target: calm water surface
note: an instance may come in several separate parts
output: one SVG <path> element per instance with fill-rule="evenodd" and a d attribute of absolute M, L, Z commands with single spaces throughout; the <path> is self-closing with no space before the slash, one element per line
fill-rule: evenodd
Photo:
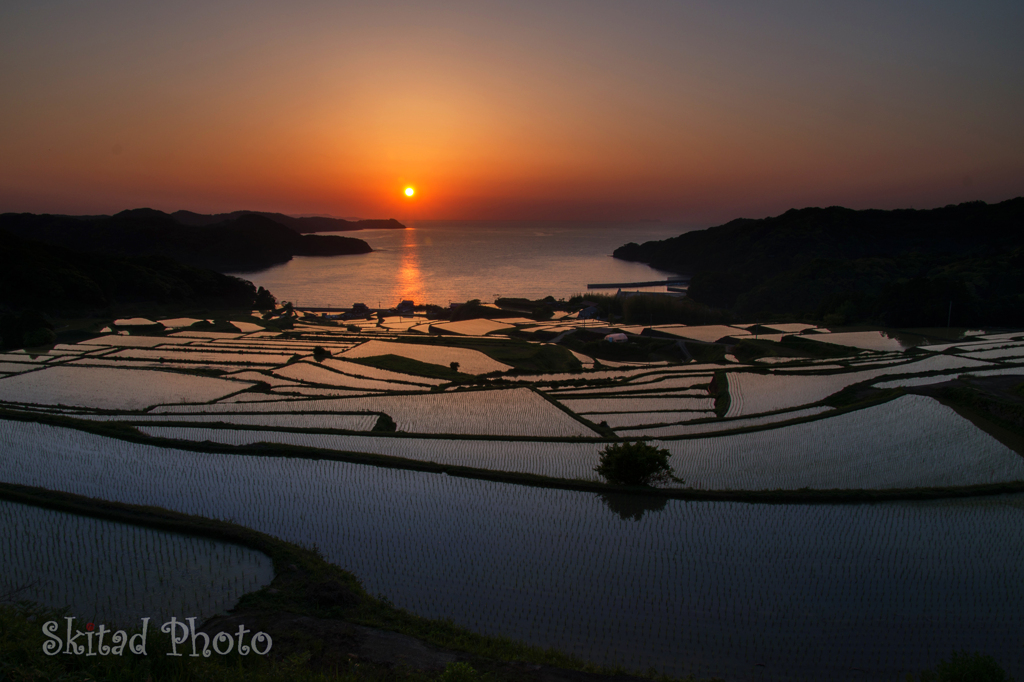
<path fill-rule="evenodd" d="M 777 505 L 711 502 L 607 500 L 593 493 L 527 487 L 339 462 L 201 453 L 145 446 L 55 427 L 0 421 L 0 480 L 137 504 L 147 504 L 236 522 L 307 546 L 318 545 L 329 560 L 354 572 L 370 590 L 419 615 L 448 618 L 477 630 L 563 649 L 600 663 L 733 680 L 903 680 L 961 649 L 991 654 L 1018 680 L 1024 673 L 1024 501 L 1023 495 L 931 502 L 848 505 Z"/>
<path fill-rule="evenodd" d="M 150 617 L 157 625 L 172 617 L 196 616 L 202 620 L 235 607 L 240 596 L 268 585 L 274 579 L 273 561 L 265 554 L 233 544 L 31 506 L 0 500 L 0 592 L 20 588 L 15 597 L 58 608 L 69 607 L 69 615 L 79 618 L 79 628 L 89 621 L 120 627 L 140 627 L 140 619 Z"/>
<path fill-rule="evenodd" d="M 561 299 L 586 291 L 589 283 L 648 281 L 662 279 L 668 274 L 641 264 L 612 259 L 614 249 L 630 241 L 641 242 L 677 236 L 690 228 L 662 223 L 505 222 L 422 222 L 404 230 L 367 230 L 342 234 L 365 240 L 375 251 L 369 254 L 329 257 L 296 257 L 287 263 L 259 272 L 240 273 L 258 285 L 268 288 L 280 300 L 289 300 L 300 306 L 348 306 L 357 301 L 373 307 L 392 307 L 402 300 L 443 305 L 477 298 L 489 302 L 498 296 L 540 298 L 550 295 Z"/>

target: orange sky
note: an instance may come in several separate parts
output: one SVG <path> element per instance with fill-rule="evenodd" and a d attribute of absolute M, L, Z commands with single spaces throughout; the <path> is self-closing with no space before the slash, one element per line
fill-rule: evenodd
<path fill-rule="evenodd" d="M 242 209 L 403 219 L 660 218 L 698 224 L 779 213 L 793 206 L 841 204 L 857 208 L 927 207 L 974 199 L 997 201 L 1024 193 L 1024 47 L 1014 32 L 1024 15 L 1018 5 L 1002 2 L 901 4 L 865 2 L 844 10 L 824 9 L 819 3 L 543 2 L 334 3 L 330 2 L 129 2 L 81 3 L 5 3 L 0 10 L 0 87 L 5 94 L 0 135 L 0 211 L 108 213 L 132 207 L 218 212 Z M 401 194 L 406 184 L 418 188 L 412 200 Z"/>

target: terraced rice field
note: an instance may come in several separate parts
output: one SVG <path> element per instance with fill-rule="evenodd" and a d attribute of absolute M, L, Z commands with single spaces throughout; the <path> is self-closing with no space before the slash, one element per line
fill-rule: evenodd
<path fill-rule="evenodd" d="M 401 430 L 412 433 L 467 434 L 554 437 L 594 436 L 590 429 L 563 412 L 529 389 L 518 388 L 501 390 L 467 391 L 398 396 L 374 396 L 351 398 L 299 400 L 239 404 L 223 403 L 212 405 L 170 405 L 157 408 L 152 411 L 158 414 L 216 413 L 245 411 L 258 412 L 353 412 L 366 411 L 389 414 Z"/>
<path fill-rule="evenodd" d="M 1015 346 L 1007 348 L 966 352 L 962 354 L 964 357 L 987 360 L 1024 358 L 1024 346 Z"/>
<path fill-rule="evenodd" d="M 23 353 L 0 353 L 0 362 L 26 364 L 30 365 L 39 364 L 49 361 L 56 356 L 42 355 L 30 355 Z"/>
<path fill-rule="evenodd" d="M 219 423 L 292 429 L 328 429 L 358 431 L 371 431 L 380 416 L 376 414 L 350 414 L 324 413 L 322 414 L 297 414 L 293 415 L 281 414 L 155 415 L 121 415 L 85 416 L 91 419 L 108 419 L 112 421 L 147 422 L 191 422 L 199 424 Z M 215 442 L 226 442 L 215 438 L 209 438 Z"/>
<path fill-rule="evenodd" d="M 173 318 L 160 320 L 158 322 L 168 329 L 176 328 L 184 328 L 189 327 L 201 321 L 201 320 L 193 318 Z"/>
<path fill-rule="evenodd" d="M 241 338 L 242 334 L 226 332 L 215 332 L 186 330 L 172 333 L 168 338 L 191 339 L 206 339 L 215 340 L 236 339 Z"/>
<path fill-rule="evenodd" d="M 28 403 L 43 405 L 66 405 L 101 409 L 130 410 L 145 409 L 158 404 L 186 402 L 201 403 L 218 399 L 251 386 L 241 382 L 151 370 L 61 365 L 26 374 L 9 376 L 0 380 L 0 401 Z"/>
<path fill-rule="evenodd" d="M 198 369 L 205 370 L 217 370 L 227 373 L 237 372 L 241 366 L 251 369 L 270 369 L 276 365 L 272 363 L 262 364 L 261 363 L 223 364 L 208 362 L 199 363 L 179 362 L 164 362 L 157 360 L 134 360 L 119 358 L 112 358 L 108 355 L 100 357 L 90 356 L 69 361 L 68 365 L 80 367 L 106 367 L 148 369 L 153 368 L 168 370 L 174 369 L 194 371 Z"/>
<path fill-rule="evenodd" d="M 438 386 L 447 383 L 443 380 L 410 375 L 378 368 L 344 360 L 332 359 L 325 359 L 320 364 L 345 374 L 352 375 L 385 381 L 399 381 L 420 384 L 428 386 Z"/>
<path fill-rule="evenodd" d="M 161 348 L 149 349 L 133 349 L 119 350 L 108 357 L 115 358 L 185 362 L 202 363 L 208 362 L 217 363 L 253 363 L 265 365 L 277 365 L 286 363 L 291 358 L 291 354 L 283 354 L 248 352 L 216 352 L 198 348 L 194 349 L 170 350 Z"/>
<path fill-rule="evenodd" d="M 217 402 L 218 405 L 237 403 L 295 401 L 306 400 L 306 397 L 292 393 L 277 392 L 277 388 L 268 393 L 258 392 L 248 392 L 231 395 Z M 359 391 L 345 392 L 339 389 L 333 392 L 331 396 L 366 395 L 373 393 Z M 277 387 L 289 391 L 294 390 L 294 387 Z"/>
<path fill-rule="evenodd" d="M 808 334 L 801 337 L 809 340 L 867 350 L 880 351 L 901 351 L 905 348 L 897 339 L 888 337 L 881 332 L 867 331 L 863 332 L 856 332 Z"/>
<path fill-rule="evenodd" d="M 144 446 L 39 424 L 0 422 L 0 479 L 225 518 L 323 549 L 329 559 L 355 571 L 371 589 L 422 615 L 450 617 L 473 628 L 574 651 L 592 660 L 677 673 L 776 680 L 840 678 L 856 665 L 871 679 L 899 679 L 970 643 L 1006 654 L 1015 646 L 1007 632 L 1021 629 L 1024 539 L 1018 530 L 1023 499 L 828 507 L 733 505 L 545 490 L 322 460 L 209 454 Z M 688 487 L 717 490 L 894 489 L 1024 481 L 1024 458 L 931 398 L 910 395 L 853 413 L 812 405 L 854 383 L 910 386 L 969 374 L 1022 374 L 1013 335 L 987 335 L 920 359 L 897 352 L 863 351 L 848 358 L 749 363 L 670 365 L 602 362 L 610 369 L 507 376 L 519 389 L 463 390 L 441 381 L 361 365 L 348 359 L 394 354 L 476 375 L 510 368 L 474 350 L 366 339 L 337 328 L 295 325 L 302 337 L 186 332 L 173 336 L 106 336 L 39 355 L 5 354 L 0 367 L 25 372 L 0 377 L 0 401 L 34 419 L 49 414 L 140 424 L 145 435 L 240 445 L 263 442 L 297 445 L 328 453 L 373 453 L 417 461 L 591 481 L 605 439 L 548 399 L 596 424 L 605 421 L 622 438 L 654 437 Z M 728 371 L 729 418 L 716 419 L 707 389 L 713 372 Z M 370 433 L 382 413 L 408 435 Z M 224 370 L 222 379 L 173 369 Z M 341 357 L 309 360 L 316 345 Z M 234 363 L 260 357 L 259 372 Z M 258 381 L 271 385 L 270 393 L 246 390 Z M 308 433 L 304 429 L 364 432 Z"/>
<path fill-rule="evenodd" d="M 483 336 L 494 332 L 512 329 L 513 325 L 501 322 L 482 319 L 475 319 L 462 321 L 436 324 L 431 325 L 431 329 L 441 333 L 471 336 Z"/>
<path fill-rule="evenodd" d="M 1024 338 L 1024 332 L 1018 331 L 1013 332 L 1009 332 L 990 334 L 983 334 L 976 337 L 981 340 L 1008 340 L 1015 339 L 1019 340 Z"/>
<path fill-rule="evenodd" d="M 476 630 L 563 649 L 596 662 L 642 669 L 653 666 L 670 674 L 746 679 L 752 672 L 771 680 L 836 679 L 856 668 L 868 679 L 901 679 L 962 648 L 994 655 L 1013 677 L 1021 677 L 1019 632 L 1024 631 L 1024 540 L 1019 528 L 1024 496 L 928 502 L 830 506 L 679 502 L 526 487 L 336 462 L 204 454 L 129 444 L 53 427 L 19 423 L 0 430 L 8 457 L 0 461 L 0 479 L 126 502 L 159 505 L 187 513 L 224 518 L 309 546 L 316 542 L 329 560 L 360 575 L 369 592 L 384 594 L 398 606 L 429 617 L 446 617 Z"/>
<path fill-rule="evenodd" d="M 140 348 L 149 348 L 167 345 L 185 345 L 193 343 L 196 339 L 177 336 L 163 336 L 159 337 L 111 335 L 107 335 L 79 342 L 78 346 L 85 350 L 92 350 L 89 346 L 106 346 Z"/>
<path fill-rule="evenodd" d="M 243 371 L 235 371 L 223 378 L 252 382 L 264 382 L 271 386 L 297 386 L 297 382 L 280 378 L 268 373 L 247 370 Z"/>
<path fill-rule="evenodd" d="M 1015 367 L 1003 367 L 996 369 L 973 371 L 969 373 L 973 376 L 1011 375 L 1024 375 L 1024 366 L 1017 366 Z"/>
<path fill-rule="evenodd" d="M 140 627 L 142 618 L 151 618 L 150 626 L 158 626 L 174 615 L 179 618 L 196 617 L 198 622 L 234 607 L 241 595 L 269 584 L 274 575 L 272 561 L 266 555 L 235 545 L 39 508 L 0 500 L 0 593 L 19 586 L 28 586 L 15 596 L 54 608 L 70 607 L 70 614 L 78 619 L 76 627 L 84 630 L 86 621 L 117 627 Z"/>
<path fill-rule="evenodd" d="M 699 439 L 665 440 L 658 445 L 672 452 L 671 465 L 690 487 L 706 489 L 801 489 L 865 488 L 874 489 L 985 484 L 1024 479 L 1024 459 L 937 402 L 923 396 L 905 396 L 891 403 L 811 422 L 738 434 L 713 437 L 713 432 L 756 427 L 823 414 L 826 408 L 813 408 L 766 417 L 620 431 L 621 436 L 706 435 Z M 512 441 L 475 441 L 341 436 L 210 429 L 199 427 L 141 427 L 144 432 L 164 437 L 235 444 L 275 442 L 336 451 L 368 452 L 448 464 L 593 480 L 601 444 L 543 444 Z M 228 416 L 239 424 L 303 428 L 354 428 L 318 420 L 336 415 L 305 415 L 249 414 Z M 350 406 L 392 414 L 401 430 L 423 433 L 451 433 L 443 422 L 403 429 L 403 416 L 386 397 L 343 401 Z M 643 413 L 629 416 L 641 423 L 678 421 L 684 417 L 679 413 Z M 614 415 L 587 415 L 593 422 L 608 420 L 611 427 Z M 267 402 L 243 407 L 248 410 L 267 408 Z M 219 421 L 219 415 L 194 415 L 210 421 Z M 179 419 L 188 416 L 164 415 L 157 419 Z M 364 418 L 362 429 L 372 428 L 370 418 Z M 915 423 L 916 429 L 906 430 L 905 423 Z M 692 418 L 711 416 L 697 412 Z"/>
<path fill-rule="evenodd" d="M 155 322 L 146 318 L 127 318 L 123 319 L 117 319 L 112 323 L 116 326 L 152 326 L 156 324 Z"/>
<path fill-rule="evenodd" d="M 1024 345 L 1024 342 L 1009 340 L 1000 340 L 998 341 L 990 341 L 978 342 L 967 344 L 961 344 L 955 347 L 963 351 L 978 351 L 1002 348 L 1019 347 Z"/>
<path fill-rule="evenodd" d="M 661 424 L 699 419 L 715 418 L 715 413 L 710 411 L 696 411 L 694 412 L 632 412 L 610 413 L 589 413 L 585 415 L 587 419 L 595 423 L 606 423 L 610 428 L 623 432 L 628 431 L 630 435 L 637 435 L 637 429 L 627 427 L 636 427 L 653 424 Z"/>
<path fill-rule="evenodd" d="M 681 389 L 693 389 L 699 387 L 707 387 L 711 380 L 711 376 L 698 376 L 676 377 L 670 375 L 637 385 L 639 382 L 623 385 L 598 388 L 573 388 L 553 390 L 548 394 L 559 398 L 577 395 L 612 394 L 623 395 L 645 391 Z"/>
<path fill-rule="evenodd" d="M 671 364 L 667 361 L 648 361 L 644 362 L 640 361 L 623 361 L 601 360 L 602 364 L 609 367 L 628 367 L 632 368 L 641 367 L 662 367 Z"/>
<path fill-rule="evenodd" d="M 298 362 L 273 371 L 276 375 L 286 379 L 315 384 L 325 384 L 345 388 L 382 391 L 397 391 L 425 390 L 429 388 L 420 384 L 402 383 L 355 377 L 325 368 L 312 363 L 304 362 Z"/>
<path fill-rule="evenodd" d="M 364 395 L 376 395 L 382 393 L 382 390 L 358 389 L 339 386 L 330 388 L 325 388 L 301 385 L 302 386 L 282 386 L 273 388 L 270 394 L 285 397 L 344 397 Z M 420 387 L 412 386 L 404 387 L 397 385 L 391 391 L 402 390 L 406 392 L 421 390 Z"/>
<path fill-rule="evenodd" d="M 549 384 L 569 381 L 583 383 L 590 381 L 625 379 L 631 380 L 633 384 L 664 379 L 668 376 L 708 375 L 709 372 L 722 369 L 722 365 L 710 364 L 690 364 L 686 365 L 661 368 L 645 366 L 638 367 L 630 365 L 621 369 L 586 371 L 578 372 L 548 373 L 510 377 L 510 380 L 540 384 Z"/>
<path fill-rule="evenodd" d="M 885 404 L 806 423 L 736 435 L 663 442 L 673 454 L 671 461 L 675 471 L 695 487 L 743 489 L 856 488 L 873 489 L 969 485 L 1024 480 L 1024 458 L 932 398 L 910 395 Z"/>
<path fill-rule="evenodd" d="M 877 382 L 872 385 L 880 389 L 887 389 L 901 387 L 912 387 L 935 384 L 953 380 L 961 376 L 961 374 L 945 374 L 925 377 L 909 377 L 898 379 Z"/>
<path fill-rule="evenodd" d="M 834 364 L 825 364 L 821 365 L 815 365 L 793 368 L 781 368 L 774 370 L 774 373 L 779 375 L 788 374 L 803 374 L 833 370 L 842 370 L 846 368 L 842 365 Z"/>
<path fill-rule="evenodd" d="M 291 338 L 269 338 L 259 334 L 249 334 L 237 339 L 214 339 L 194 342 L 211 347 L 221 347 L 234 349 L 257 348 L 277 348 L 298 351 L 310 352 L 318 346 L 334 352 L 336 350 L 340 352 L 358 345 L 357 341 L 347 342 L 343 339 L 334 338 L 330 341 L 309 341 Z"/>
<path fill-rule="evenodd" d="M 592 469 L 597 465 L 600 445 L 591 443 L 423 438 L 399 438 L 383 436 L 359 436 L 217 429 L 197 425 L 193 427 L 140 426 L 140 431 L 153 436 L 199 442 L 207 441 L 232 445 L 249 445 L 259 443 L 287 444 L 327 451 L 369 453 L 412 460 L 483 469 L 592 481 L 598 480 Z"/>
<path fill-rule="evenodd" d="M 512 367 L 496 361 L 478 351 L 467 349 L 449 347 L 388 342 L 374 340 L 366 342 L 342 354 L 345 358 L 362 358 L 386 355 L 395 355 L 419 361 L 448 367 L 451 362 L 459 362 L 459 371 L 470 374 L 481 374 L 497 371 L 507 371 Z"/>
<path fill-rule="evenodd" d="M 0 362 L 0 372 L 5 373 L 19 373 L 37 369 L 39 368 L 39 364 L 27 363 L 5 362 Z"/>
<path fill-rule="evenodd" d="M 683 411 L 706 411 L 714 409 L 714 400 L 706 397 L 697 397 L 701 394 L 695 393 L 691 395 L 682 395 L 671 397 L 637 397 L 615 398 L 597 398 L 589 399 L 583 398 L 559 399 L 560 403 L 567 408 L 580 414 L 595 413 L 628 412 Z"/>
<path fill-rule="evenodd" d="M 874 357 L 867 359 L 850 361 L 847 363 L 850 367 L 867 366 L 877 366 L 907 363 L 912 362 L 912 358 L 902 356 L 897 358 L 886 359 L 883 357 Z"/>
<path fill-rule="evenodd" d="M 731 405 L 726 416 L 733 417 L 789 409 L 817 402 L 851 385 L 882 376 L 912 374 L 939 371 L 948 371 L 964 368 L 987 367 L 986 362 L 955 356 L 938 355 L 915 362 L 863 371 L 830 374 L 819 376 L 802 376 L 771 374 L 757 374 L 749 372 L 730 372 L 728 378 Z"/>
<path fill-rule="evenodd" d="M 744 337 L 751 334 L 743 328 L 720 325 L 686 326 L 682 325 L 659 325 L 652 328 L 659 332 L 687 339 L 708 343 L 713 343 L 725 337 Z"/>
<path fill-rule="evenodd" d="M 775 423 L 817 415 L 828 411 L 833 408 L 821 406 L 750 418 L 717 420 L 713 422 L 696 424 L 677 424 L 661 427 L 651 427 L 639 429 L 618 429 L 619 435 L 625 437 L 651 436 L 656 437 L 686 436 L 700 434 L 709 434 L 743 428 L 768 426 Z M 701 413 L 705 419 L 715 417 L 715 412 Z"/>
<path fill-rule="evenodd" d="M 779 324 L 762 325 L 766 328 L 779 332 L 789 334 L 798 334 L 807 330 L 814 329 L 814 325 L 810 325 L 799 323 L 783 323 Z"/>

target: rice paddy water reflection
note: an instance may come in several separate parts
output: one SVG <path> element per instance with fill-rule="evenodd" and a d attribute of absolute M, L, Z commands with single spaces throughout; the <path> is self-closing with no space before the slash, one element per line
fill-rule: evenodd
<path fill-rule="evenodd" d="M 69 608 L 68 614 L 81 622 L 94 621 L 117 627 L 137 627 L 141 619 L 148 617 L 158 624 L 170 617 L 197 617 L 200 621 L 233 608 L 242 595 L 269 585 L 274 575 L 272 560 L 262 553 L 233 544 L 83 516 L 0 500 L 0 594 L 13 593 L 12 598 L 34 601 L 51 608 Z"/>
<path fill-rule="evenodd" d="M 771 680 L 808 680 L 860 674 L 865 679 L 899 679 L 908 671 L 920 671 L 962 647 L 994 655 L 1015 678 L 1023 675 L 1019 656 L 1024 622 L 1024 495 L 932 502 L 847 505 L 775 505 L 667 500 L 663 506 L 566 490 L 543 489 L 336 462 L 221 455 L 142 446 L 60 428 L 6 423 L 3 428 L 2 480 L 220 518 L 232 517 L 242 524 L 306 545 L 317 544 L 329 560 L 353 571 L 369 589 L 422 616 L 448 618 L 487 634 L 500 634 L 570 651 L 597 662 L 683 674 Z"/>

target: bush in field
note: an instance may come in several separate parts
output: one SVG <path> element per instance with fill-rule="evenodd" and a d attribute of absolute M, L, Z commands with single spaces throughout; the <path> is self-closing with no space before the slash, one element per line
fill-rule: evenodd
<path fill-rule="evenodd" d="M 397 424 L 387 413 L 381 413 L 372 431 L 377 432 L 395 432 L 397 429 Z"/>
<path fill-rule="evenodd" d="M 669 451 L 661 449 L 642 441 L 632 441 L 610 445 L 601 452 L 599 465 L 593 470 L 612 484 L 642 486 L 651 486 L 657 483 L 685 482 L 675 476 L 668 462 L 670 455 Z"/>
<path fill-rule="evenodd" d="M 984 655 L 977 653 L 969 654 L 965 651 L 958 654 L 954 652 L 949 662 L 942 660 L 933 671 L 923 671 L 920 678 L 920 682 L 1012 682 L 1012 680 L 998 664 L 992 656 Z M 909 681 L 914 679 L 908 675 Z"/>
<path fill-rule="evenodd" d="M 26 347 L 36 347 L 49 345 L 56 341 L 56 335 L 54 331 L 43 327 L 39 327 L 24 334 L 23 339 L 23 345 Z"/>
<path fill-rule="evenodd" d="M 0 348 L 19 348 L 25 346 L 37 346 L 46 345 L 53 342 L 56 337 L 52 332 L 53 326 L 45 315 L 33 310 L 29 310 L 19 314 L 9 313 L 0 315 Z"/>

